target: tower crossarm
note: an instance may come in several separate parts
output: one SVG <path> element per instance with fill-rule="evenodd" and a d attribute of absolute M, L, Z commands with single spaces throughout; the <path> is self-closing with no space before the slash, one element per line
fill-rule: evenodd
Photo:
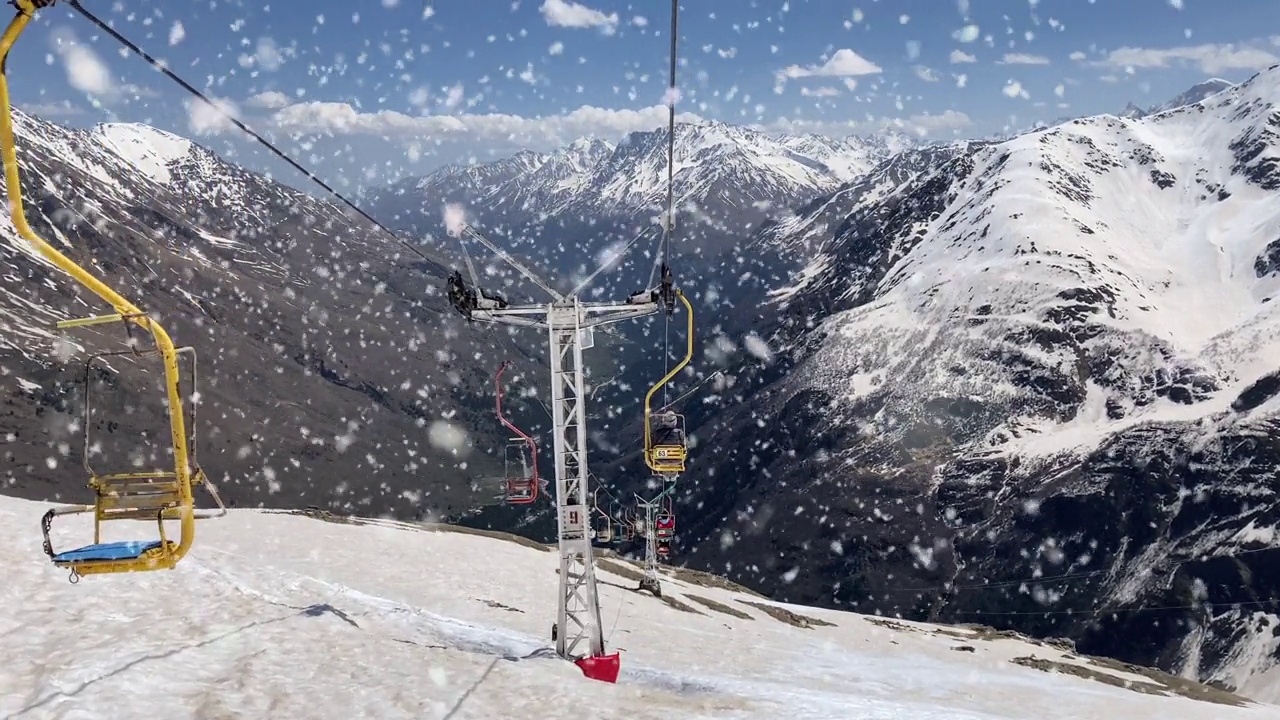
<path fill-rule="evenodd" d="M 471 311 L 471 319 L 478 322 L 486 322 L 524 327 L 548 328 L 548 318 L 554 313 L 562 318 L 565 314 L 572 316 L 574 309 L 573 305 L 552 304 L 514 305 L 498 309 L 478 309 Z M 660 311 L 661 305 L 656 302 L 639 303 L 579 303 L 577 307 L 578 318 L 577 327 L 585 328 L 605 325 L 655 314 Z M 563 318 L 557 324 L 564 323 Z"/>

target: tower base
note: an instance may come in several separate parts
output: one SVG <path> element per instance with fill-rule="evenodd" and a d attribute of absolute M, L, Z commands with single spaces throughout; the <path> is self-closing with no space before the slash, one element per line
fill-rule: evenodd
<path fill-rule="evenodd" d="M 612 653 L 614 654 L 591 657 L 584 657 L 574 661 L 588 679 L 611 683 L 616 683 L 620 672 L 620 653 Z"/>

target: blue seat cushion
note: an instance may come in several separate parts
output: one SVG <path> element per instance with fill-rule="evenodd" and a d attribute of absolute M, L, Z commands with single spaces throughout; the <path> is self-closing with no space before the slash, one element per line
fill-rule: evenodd
<path fill-rule="evenodd" d="M 146 541 L 124 541 L 95 544 L 60 553 L 53 558 L 54 562 L 85 562 L 131 560 L 139 557 L 144 553 L 149 550 L 161 547 L 161 542 L 156 539 Z"/>

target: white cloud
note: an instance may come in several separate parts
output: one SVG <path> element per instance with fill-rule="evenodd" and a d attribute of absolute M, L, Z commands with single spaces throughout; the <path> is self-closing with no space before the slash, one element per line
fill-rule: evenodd
<path fill-rule="evenodd" d="M 262 70 L 272 72 L 278 70 L 284 63 L 286 57 L 292 57 L 296 55 L 296 49 L 292 47 L 280 49 L 272 38 L 263 36 L 259 38 L 256 44 L 255 52 L 251 55 L 243 52 L 238 58 L 238 62 L 242 67 L 249 68 L 257 67 Z"/>
<path fill-rule="evenodd" d="M 620 17 L 615 13 L 607 14 L 571 0 L 545 0 L 540 9 L 547 24 L 555 26 L 574 28 L 582 28 L 601 27 L 607 34 L 615 31 Z"/>
<path fill-rule="evenodd" d="M 361 112 L 347 103 L 313 101 L 294 104 L 271 113 L 265 121 L 254 122 L 268 129 L 296 136 L 360 136 L 373 141 L 388 142 L 397 147 L 409 147 L 429 136 L 445 155 L 461 148 L 483 149 L 485 155 L 499 155 L 522 149 L 548 151 L 583 137 L 596 137 L 614 141 L 632 132 L 646 132 L 665 127 L 668 109 L 664 104 L 636 110 L 583 106 L 567 113 L 533 118 L 501 113 L 413 116 L 393 111 Z M 782 119 L 750 126 L 767 133 L 814 133 L 836 137 L 886 130 L 922 135 L 951 134 L 972 124 L 965 113 L 947 111 L 938 115 L 925 114 L 902 118 L 867 118 L 859 120 Z M 678 113 L 677 121 L 697 123 L 706 121 L 694 113 Z M 831 87 L 809 89 L 808 96 L 822 97 L 837 90 Z M 228 129 L 209 121 L 207 131 L 216 132 Z"/>
<path fill-rule="evenodd" d="M 1077 62 L 1085 60 L 1087 56 L 1084 52 L 1078 51 L 1073 51 L 1069 56 L 1070 59 Z"/>
<path fill-rule="evenodd" d="M 82 115 L 86 112 L 83 108 L 73 105 L 68 101 L 64 100 L 60 102 L 50 103 L 26 104 L 21 109 L 30 114 L 44 119 Z"/>
<path fill-rule="evenodd" d="M 1029 98 L 1029 95 L 1019 81 L 1014 80 L 1010 80 L 1002 90 L 1003 94 L 1012 98 L 1020 97 L 1024 99 Z"/>
<path fill-rule="evenodd" d="M 194 98 L 186 102 L 188 112 L 189 126 L 191 131 L 199 135 L 220 133 L 234 127 L 227 115 L 239 117 L 239 111 L 233 102 L 227 99 L 212 98 L 213 104 L 208 103 L 201 99 Z"/>
<path fill-rule="evenodd" d="M 821 86 L 823 87 L 811 88 L 805 87 L 801 89 L 801 95 L 808 97 L 831 97 L 840 95 L 841 91 L 836 87 Z"/>
<path fill-rule="evenodd" d="M 803 67 L 796 65 L 791 65 L 778 72 L 780 77 L 791 78 L 818 77 L 847 77 L 881 73 L 883 69 L 872 62 L 862 57 L 852 50 L 847 48 L 837 50 L 822 66 L 813 66 Z"/>
<path fill-rule="evenodd" d="M 951 64 L 972 63 L 976 62 L 976 58 L 973 54 L 966 53 L 958 49 L 951 51 L 950 58 Z"/>
<path fill-rule="evenodd" d="M 114 87 L 112 94 L 121 97 L 126 97 L 131 99 L 150 98 L 155 98 L 161 96 L 160 92 L 150 87 L 129 83 Z"/>
<path fill-rule="evenodd" d="M 443 104 L 445 108 L 450 109 L 457 107 L 464 100 L 464 90 L 461 83 L 456 83 L 447 90 Z"/>
<path fill-rule="evenodd" d="M 170 46 L 174 46 L 181 42 L 185 37 L 186 33 L 183 25 L 181 21 L 175 20 L 170 30 L 168 38 L 169 44 Z"/>
<path fill-rule="evenodd" d="M 885 120 L 880 122 L 881 126 L 885 128 L 909 130 L 918 134 L 936 134 L 956 131 L 972 126 L 972 121 L 967 114 L 957 111 L 947 110 L 940 114 L 921 114 L 902 119 Z"/>
<path fill-rule="evenodd" d="M 1262 70 L 1280 62 L 1280 58 L 1257 43 L 1206 44 L 1166 48 L 1149 48 L 1123 47 L 1109 52 L 1106 57 L 1094 64 L 1114 68 L 1165 68 L 1177 65 L 1195 65 L 1204 73 L 1214 74 L 1231 70 Z M 1271 37 L 1269 41 L 1276 44 L 1280 37 Z"/>
<path fill-rule="evenodd" d="M 255 107 L 269 109 L 278 109 L 283 108 L 291 104 L 291 99 L 284 93 L 277 91 L 265 91 L 252 96 L 248 99 L 246 104 Z"/>
<path fill-rule="evenodd" d="M 948 135 L 972 125 L 972 120 L 963 112 L 948 110 L 940 114 L 922 114 L 901 118 L 866 118 L 861 121 L 848 121 L 838 122 L 818 120 L 797 120 L 781 119 L 765 125 L 753 126 L 758 130 L 791 134 L 810 133 L 835 137 L 841 137 L 856 134 L 892 131 L 920 136 L 931 135 Z"/>
<path fill-rule="evenodd" d="M 1020 65 L 1046 65 L 1050 63 L 1047 57 L 1022 53 L 1006 53 L 1003 57 L 1001 64 Z"/>
<path fill-rule="evenodd" d="M 609 110 L 586 105 L 566 114 L 542 117 L 526 117 L 502 113 L 413 116 L 393 111 L 361 112 L 347 103 L 335 102 L 306 102 L 290 105 L 272 114 L 269 121 L 274 127 L 291 133 L 364 135 L 395 140 L 419 140 L 424 136 L 534 149 L 550 149 L 584 136 L 616 138 L 635 131 L 649 131 L 665 124 L 668 110 L 664 104 L 638 110 Z M 680 121 L 695 122 L 701 118 L 691 114 L 677 114 Z"/>

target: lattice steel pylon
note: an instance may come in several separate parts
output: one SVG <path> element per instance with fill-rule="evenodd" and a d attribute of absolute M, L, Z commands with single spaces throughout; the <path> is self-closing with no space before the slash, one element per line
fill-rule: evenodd
<path fill-rule="evenodd" d="M 555 493 L 560 563 L 558 609 L 555 634 L 556 650 L 561 657 L 578 663 L 589 677 L 616 681 L 618 656 L 606 656 L 589 527 L 590 503 L 587 443 L 587 396 L 584 386 L 583 350 L 592 347 L 596 327 L 651 315 L 674 306 L 673 291 L 668 280 L 660 288 L 634 294 L 624 302 L 582 302 L 578 295 L 596 275 L 591 275 L 566 295 L 556 291 L 508 254 L 469 228 L 461 228 L 459 233 L 475 239 L 553 297 L 550 303 L 514 305 L 482 291 L 476 283 L 468 289 L 459 274 L 450 281 L 449 294 L 455 308 L 471 321 L 547 329 L 551 383 Z M 593 658 L 609 669 L 601 670 L 592 665 Z M 478 281 L 467 259 L 473 282 Z"/>
<path fill-rule="evenodd" d="M 648 591 L 657 597 L 661 597 L 661 586 L 658 561 L 656 515 L 663 502 L 674 490 L 678 475 L 673 474 L 659 476 L 662 492 L 652 499 L 646 499 L 637 494 L 635 495 L 638 513 L 643 511 L 644 517 L 645 553 L 645 569 L 638 589 Z"/>
<path fill-rule="evenodd" d="M 657 597 L 661 597 L 661 586 L 658 568 L 656 526 L 655 517 L 658 506 L 658 500 L 645 500 L 636 495 L 637 506 L 644 514 L 645 558 L 644 572 L 640 582 L 640 589 L 649 591 Z"/>

